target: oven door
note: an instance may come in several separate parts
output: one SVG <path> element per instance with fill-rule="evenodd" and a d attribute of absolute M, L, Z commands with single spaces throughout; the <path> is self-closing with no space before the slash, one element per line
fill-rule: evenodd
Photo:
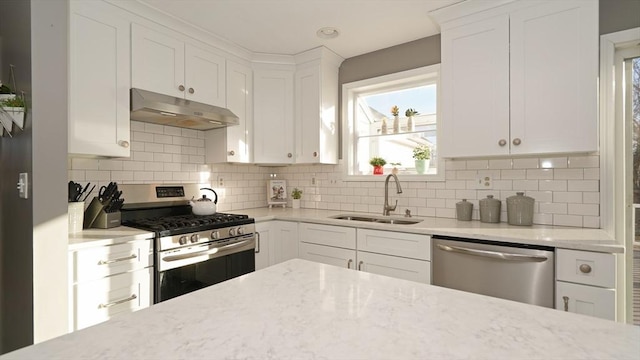
<path fill-rule="evenodd" d="M 253 234 L 233 239 L 231 243 L 221 244 L 206 244 L 158 253 L 157 271 L 155 278 L 155 303 L 163 301 L 242 275 L 255 271 L 255 237 Z"/>

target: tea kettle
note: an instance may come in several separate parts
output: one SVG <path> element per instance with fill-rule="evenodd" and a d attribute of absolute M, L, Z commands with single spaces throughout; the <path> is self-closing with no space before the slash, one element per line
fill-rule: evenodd
<path fill-rule="evenodd" d="M 202 197 L 194 201 L 193 199 L 189 201 L 189 203 L 192 209 L 193 214 L 198 215 L 212 215 L 216 213 L 216 209 L 218 198 L 217 193 L 213 189 L 209 188 L 202 188 L 199 190 L 208 190 L 212 192 L 215 197 L 213 201 L 209 198 L 204 193 Z"/>

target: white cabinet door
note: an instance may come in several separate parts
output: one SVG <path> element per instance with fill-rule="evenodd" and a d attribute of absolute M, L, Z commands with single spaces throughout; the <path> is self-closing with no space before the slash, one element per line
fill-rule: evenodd
<path fill-rule="evenodd" d="M 273 254 L 270 248 L 273 246 L 272 241 L 271 222 L 260 222 L 255 224 L 256 226 L 256 233 L 255 266 L 257 271 L 258 270 L 265 268 L 273 264 L 272 260 Z"/>
<path fill-rule="evenodd" d="M 70 80 L 68 138 L 68 152 L 72 154 L 125 157 L 131 156 L 129 145 L 130 139 L 129 99 L 130 77 L 130 23 L 116 8 L 104 3 L 70 2 L 70 35 L 69 76 Z"/>
<path fill-rule="evenodd" d="M 186 43 L 185 48 L 185 98 L 190 100 L 222 107 L 226 107 L 226 70 L 225 58 Z"/>
<path fill-rule="evenodd" d="M 509 154 L 509 19 L 507 14 L 490 19 L 454 28 L 442 32 L 442 61 L 441 68 L 442 84 L 442 118 L 441 122 L 443 141 L 439 141 L 439 147 L 442 155 L 446 157 L 502 155 Z"/>
<path fill-rule="evenodd" d="M 393 256 L 358 251 L 357 270 L 391 277 L 419 282 L 428 284 L 431 282 L 430 261 L 419 260 Z"/>
<path fill-rule="evenodd" d="M 210 130 L 205 133 L 206 144 L 205 149 L 206 163 L 214 163 L 232 162 L 239 163 L 250 163 L 252 159 L 253 113 L 253 76 L 252 71 L 249 67 L 229 61 L 226 62 L 226 94 L 227 106 L 233 113 L 239 117 L 239 125 Z"/>
<path fill-rule="evenodd" d="M 272 249 L 274 250 L 273 265 L 291 259 L 298 258 L 298 222 L 276 221 L 272 221 L 271 226 L 273 235 L 270 240 L 273 245 Z"/>
<path fill-rule="evenodd" d="M 185 43 L 172 37 L 146 28 L 137 24 L 132 24 L 132 87 L 178 97 L 185 97 L 185 90 L 180 90 L 180 86 L 185 86 Z"/>
<path fill-rule="evenodd" d="M 510 18 L 511 56 L 511 154 L 560 152 L 585 152 L 597 150 L 598 56 L 598 1 L 575 0 L 554 2 L 526 8 L 513 13 Z"/>
<path fill-rule="evenodd" d="M 321 111 L 320 66 L 314 66 L 309 68 L 296 71 L 295 78 L 295 96 L 296 104 L 295 108 L 296 134 L 296 163 L 318 163 L 320 159 L 320 133 L 321 128 L 320 121 L 322 116 Z"/>
<path fill-rule="evenodd" d="M 254 70 L 254 162 L 261 164 L 289 164 L 294 162 L 293 95 L 293 71 L 279 70 Z"/>
<path fill-rule="evenodd" d="M 121 313 L 128 313 L 151 306 L 153 297 L 153 286 L 151 281 L 153 274 L 152 267 L 132 272 L 124 273 L 89 282 L 73 285 L 73 299 L 75 312 L 74 317 L 73 330 L 77 330 L 108 320 Z"/>
<path fill-rule="evenodd" d="M 555 298 L 556 309 L 580 314 L 598 317 L 615 321 L 615 290 L 595 287 L 593 286 L 583 285 L 557 281 L 556 284 L 556 300 Z"/>
<path fill-rule="evenodd" d="M 329 246 L 320 245 L 301 242 L 300 245 L 299 254 L 300 258 L 307 260 L 346 268 L 355 269 L 356 263 L 356 251 L 354 250 L 340 248 Z"/>

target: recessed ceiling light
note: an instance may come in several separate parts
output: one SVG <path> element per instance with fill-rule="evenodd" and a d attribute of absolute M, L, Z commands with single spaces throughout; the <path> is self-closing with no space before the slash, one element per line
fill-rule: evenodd
<path fill-rule="evenodd" d="M 316 33 L 319 38 L 328 39 L 335 38 L 339 36 L 339 32 L 338 29 L 331 27 L 324 27 L 320 29 L 316 32 Z"/>

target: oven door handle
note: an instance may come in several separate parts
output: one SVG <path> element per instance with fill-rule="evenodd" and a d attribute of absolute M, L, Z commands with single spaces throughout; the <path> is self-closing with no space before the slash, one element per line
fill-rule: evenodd
<path fill-rule="evenodd" d="M 206 255 L 216 254 L 217 253 L 245 245 L 251 242 L 254 239 L 250 239 L 219 247 L 210 247 L 206 250 L 198 251 L 185 254 L 171 255 L 163 257 L 162 260 L 168 262 L 181 260 Z"/>

